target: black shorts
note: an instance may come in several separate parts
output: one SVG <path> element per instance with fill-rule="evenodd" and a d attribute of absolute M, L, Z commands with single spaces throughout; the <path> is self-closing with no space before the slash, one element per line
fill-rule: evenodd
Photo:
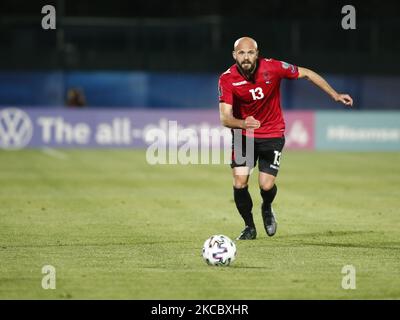
<path fill-rule="evenodd" d="M 251 144 L 246 147 L 246 137 L 242 135 L 241 144 L 239 140 L 235 145 L 235 135 L 232 134 L 232 155 L 231 168 L 247 166 L 247 167 L 254 168 L 258 160 L 258 167 L 260 172 L 264 172 L 272 175 L 277 176 L 279 170 L 280 164 L 281 153 L 285 143 L 285 137 L 275 138 L 248 138 L 247 136 L 248 143 L 254 143 L 252 148 Z M 250 150 L 253 149 L 253 157 L 251 157 Z M 242 157 L 237 157 L 241 150 Z"/>

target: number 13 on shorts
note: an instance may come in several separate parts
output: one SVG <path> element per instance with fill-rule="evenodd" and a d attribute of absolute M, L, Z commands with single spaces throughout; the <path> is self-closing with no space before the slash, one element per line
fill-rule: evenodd
<path fill-rule="evenodd" d="M 280 151 L 276 151 L 275 149 L 274 154 L 275 154 L 274 157 L 274 163 L 272 164 L 279 166 L 280 166 L 281 153 Z"/>

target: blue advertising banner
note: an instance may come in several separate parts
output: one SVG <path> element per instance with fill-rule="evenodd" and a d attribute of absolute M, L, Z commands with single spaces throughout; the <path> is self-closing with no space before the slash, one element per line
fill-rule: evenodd
<path fill-rule="evenodd" d="M 231 130 L 220 125 L 219 110 L 208 110 L 194 109 L 176 110 L 145 109 L 139 110 L 83 109 L 79 110 L 75 109 L 42 108 L 24 109 L 11 107 L 0 109 L 0 149 L 13 150 L 17 149 L 50 147 L 55 148 L 144 148 L 156 142 L 177 145 L 187 144 L 205 147 L 211 146 L 216 149 L 222 146 L 217 141 L 223 141 L 230 149 L 232 141 Z M 314 149 L 314 112 L 295 112 L 285 112 L 286 128 L 286 143 L 285 148 L 294 149 Z"/>
<path fill-rule="evenodd" d="M 317 112 L 315 116 L 316 137 L 315 146 L 317 150 L 340 150 L 363 151 L 375 150 L 400 151 L 400 112 L 357 112 L 349 111 L 347 112 L 340 111 L 336 112 Z"/>
<path fill-rule="evenodd" d="M 169 140 L 178 139 L 178 134 L 186 135 L 190 129 L 197 133 L 201 130 L 221 129 L 220 135 L 230 134 L 229 129 L 222 131 L 219 122 L 218 112 L 211 110 L 186 110 L 182 111 L 136 110 L 132 111 L 118 110 L 98 110 L 92 109 L 88 110 L 56 109 L 31 109 L 5 108 L 0 110 L 0 149 L 19 149 L 28 147 L 81 148 L 143 148 L 154 140 L 156 135 L 165 135 L 165 139 Z"/>

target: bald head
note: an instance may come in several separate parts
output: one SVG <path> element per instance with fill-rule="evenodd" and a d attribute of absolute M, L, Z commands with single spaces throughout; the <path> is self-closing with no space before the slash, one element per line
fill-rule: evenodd
<path fill-rule="evenodd" d="M 243 47 L 249 48 L 257 50 L 258 48 L 257 42 L 253 39 L 249 37 L 242 37 L 238 39 L 237 39 L 234 44 L 234 51 L 238 51 L 239 50 Z"/>
<path fill-rule="evenodd" d="M 252 74 L 255 71 L 257 62 L 258 54 L 258 49 L 257 42 L 253 39 L 249 37 L 242 37 L 235 41 L 234 45 L 234 49 L 232 53 L 233 57 L 236 62 L 237 66 L 242 70 L 242 72 L 248 75 Z"/>

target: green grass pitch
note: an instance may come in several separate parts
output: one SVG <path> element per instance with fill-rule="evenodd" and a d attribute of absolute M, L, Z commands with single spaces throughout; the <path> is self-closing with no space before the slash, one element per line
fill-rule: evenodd
<path fill-rule="evenodd" d="M 62 156 L 38 150 L 0 152 L 0 299 L 400 299 L 400 153 L 284 152 L 278 182 L 279 191 L 274 207 L 277 213 L 278 233 L 272 238 L 268 238 L 262 226 L 260 207 L 261 200 L 257 185 L 256 172 L 251 176 L 250 191 L 253 197 L 255 220 L 258 232 L 258 240 L 237 242 L 237 260 L 228 268 L 206 266 L 201 256 L 202 243 L 212 234 L 224 234 L 234 239 L 244 226 L 232 200 L 231 175 L 229 165 L 147 165 L 143 150 L 76 150 L 62 151 Z M 56 290 L 42 289 L 42 267 L 48 264 L 56 267 Z M 356 269 L 356 290 L 344 290 L 341 286 L 343 276 L 341 268 L 352 264 Z"/>

